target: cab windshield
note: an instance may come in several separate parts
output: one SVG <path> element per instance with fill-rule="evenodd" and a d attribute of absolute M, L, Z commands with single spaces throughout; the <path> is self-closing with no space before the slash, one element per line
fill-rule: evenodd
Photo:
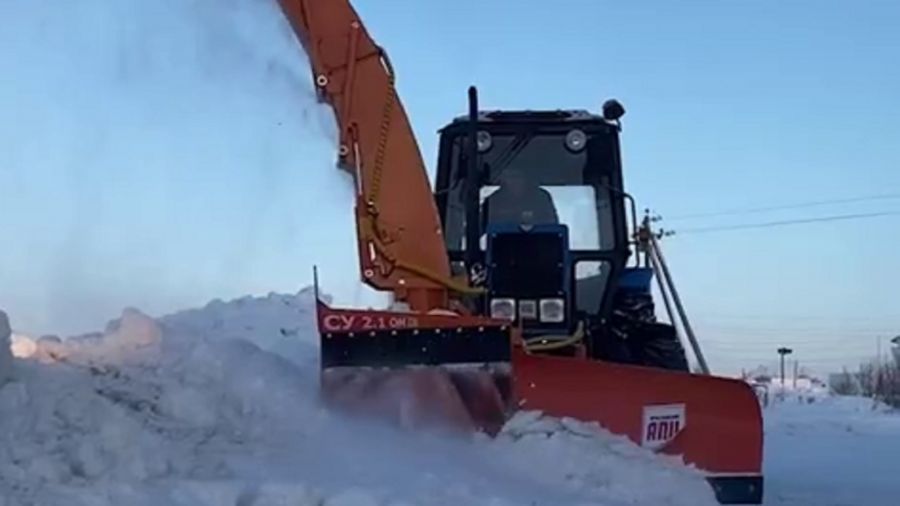
<path fill-rule="evenodd" d="M 505 135 L 480 135 L 482 150 L 478 157 L 479 177 L 479 211 L 481 236 L 491 225 L 526 225 L 565 224 L 569 231 L 569 247 L 573 250 L 610 250 L 615 246 L 607 167 L 610 162 L 608 141 L 605 136 L 588 137 L 584 147 L 579 150 L 569 149 L 566 144 L 566 131 L 555 134 L 532 135 L 525 133 Z M 450 180 L 445 218 L 445 232 L 448 249 L 460 251 L 465 248 L 465 212 L 464 187 L 466 154 L 464 138 L 459 137 L 453 140 Z"/>

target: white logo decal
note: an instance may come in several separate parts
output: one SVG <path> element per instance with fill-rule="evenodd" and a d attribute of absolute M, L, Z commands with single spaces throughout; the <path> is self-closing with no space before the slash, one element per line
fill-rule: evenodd
<path fill-rule="evenodd" d="M 667 405 L 652 405 L 643 407 L 642 440 L 642 446 L 655 450 L 662 449 L 678 435 L 686 427 L 686 412 L 684 404 L 669 404 Z"/>

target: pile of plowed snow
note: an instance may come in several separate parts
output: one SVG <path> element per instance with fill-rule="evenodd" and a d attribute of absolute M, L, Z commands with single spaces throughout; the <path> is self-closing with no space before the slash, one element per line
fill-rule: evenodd
<path fill-rule="evenodd" d="M 102 333 L 57 341 L 39 341 L 13 363 L 13 379 L 0 389 L 0 495 L 8 504 L 75 505 L 254 505 L 273 504 L 348 506 L 405 505 L 524 505 L 715 504 L 710 490 L 700 475 L 673 460 L 659 457 L 593 425 L 523 413 L 511 420 L 500 437 L 445 437 L 424 433 L 406 433 L 375 421 L 347 419 L 323 409 L 317 401 L 317 339 L 312 321 L 313 299 L 309 290 L 296 294 L 213 302 L 201 309 L 182 312 L 156 320 L 129 308 Z"/>

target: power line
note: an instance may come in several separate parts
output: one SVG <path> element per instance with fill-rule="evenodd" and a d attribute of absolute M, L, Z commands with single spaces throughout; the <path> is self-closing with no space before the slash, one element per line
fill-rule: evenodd
<path fill-rule="evenodd" d="M 797 327 L 774 328 L 747 326 L 724 326 L 707 324 L 698 320 L 698 326 L 703 328 L 706 333 L 733 333 L 741 335 L 747 334 L 765 336 L 773 334 L 780 335 L 788 334 L 811 338 L 834 336 L 843 336 L 852 337 L 875 334 L 888 334 L 900 330 L 900 326 L 877 328 L 846 328 L 834 327 L 830 328 L 820 327 L 803 328 Z"/>
<path fill-rule="evenodd" d="M 837 199 L 833 199 L 810 201 L 799 203 L 760 207 L 727 209 L 719 211 L 712 211 L 695 213 L 666 217 L 666 221 L 677 220 L 683 220 L 712 217 L 738 215 L 763 213 L 784 210 L 797 209 L 841 204 L 900 199 L 900 193 L 890 193 Z"/>
<path fill-rule="evenodd" d="M 831 349 L 870 348 L 870 339 L 878 335 L 876 334 L 871 334 L 867 335 L 853 336 L 857 339 L 794 339 L 788 335 L 780 339 L 771 338 L 763 340 L 752 340 L 745 336 L 736 336 L 736 339 L 727 339 L 723 337 L 712 339 L 703 336 L 702 343 L 709 346 L 732 349 L 750 349 L 764 347 L 768 347 L 786 342 L 793 345 L 802 346 L 816 347 L 820 349 Z"/>
<path fill-rule="evenodd" d="M 802 224 L 851 220 L 900 215 L 900 211 L 885 211 L 881 212 L 837 215 L 811 218 L 775 221 L 756 223 L 702 227 L 689 228 L 674 231 L 674 235 L 692 234 L 749 229 L 757 229 Z"/>
<path fill-rule="evenodd" d="M 869 315 L 865 316 L 857 315 L 811 314 L 787 313 L 723 313 L 703 311 L 697 315 L 706 321 L 729 320 L 745 320 L 782 322 L 786 321 L 793 322 L 800 320 L 812 320 L 823 323 L 836 322 L 844 323 L 861 321 L 866 323 L 870 323 L 876 320 L 890 321 L 889 325 L 896 325 L 900 326 L 900 317 L 897 315 Z"/>
<path fill-rule="evenodd" d="M 900 325 L 868 326 L 852 326 L 840 325 L 824 326 L 785 325 L 775 326 L 747 324 L 741 325 L 712 323 L 703 319 L 696 319 L 698 326 L 702 326 L 706 331 L 749 333 L 776 333 L 780 334 L 793 333 L 816 336 L 833 335 L 833 334 L 848 335 L 889 334 L 900 330 Z"/>
<path fill-rule="evenodd" d="M 818 344 L 807 344 L 786 339 L 781 344 L 790 346 L 812 354 L 826 357 L 839 356 L 845 356 L 849 354 L 856 354 L 873 355 L 872 347 L 868 339 L 864 346 L 859 343 L 849 343 L 845 345 L 841 345 L 833 344 L 825 346 Z M 778 343 L 762 343 L 758 345 L 727 345 L 710 342 L 703 340 L 702 344 L 705 351 L 721 353 L 744 354 L 751 355 L 756 354 L 761 352 L 768 353 L 775 347 L 781 345 Z"/>

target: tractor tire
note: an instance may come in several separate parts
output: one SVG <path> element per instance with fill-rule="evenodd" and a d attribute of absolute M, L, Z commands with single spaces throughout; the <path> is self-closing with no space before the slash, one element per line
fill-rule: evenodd
<path fill-rule="evenodd" d="M 632 355 L 637 363 L 644 366 L 687 372 L 690 370 L 685 351 L 672 325 L 657 323 L 645 323 L 631 329 L 629 338 Z"/>

